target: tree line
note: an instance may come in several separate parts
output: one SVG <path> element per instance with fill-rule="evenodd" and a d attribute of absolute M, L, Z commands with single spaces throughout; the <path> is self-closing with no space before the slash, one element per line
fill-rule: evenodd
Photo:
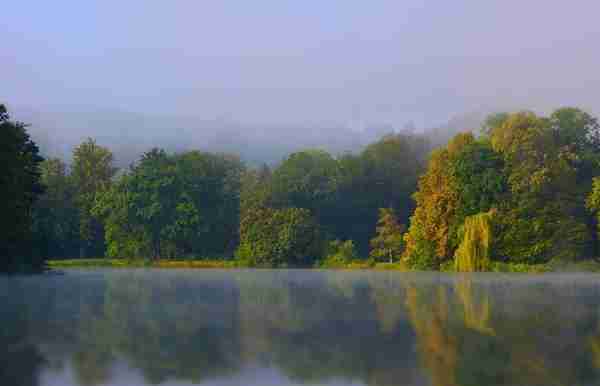
<path fill-rule="evenodd" d="M 357 255 L 369 255 L 370 240 L 374 235 L 380 207 L 386 207 L 395 222 L 397 215 L 406 220 L 412 209 L 410 196 L 413 192 L 428 149 L 422 137 L 390 135 L 369 146 L 361 154 L 345 154 L 336 158 L 322 150 L 308 150 L 291 154 L 276 167 L 249 168 L 236 156 L 195 151 L 170 154 L 161 149 L 153 149 L 143 154 L 137 162 L 124 170 L 114 168 L 110 150 L 89 139 L 74 149 L 71 167 L 58 159 L 48 159 L 40 162 L 41 182 L 47 188 L 33 209 L 33 232 L 40 240 L 38 253 L 51 258 L 104 256 L 116 258 L 237 258 L 250 266 L 311 266 L 338 240 L 353 240 L 352 249 Z"/>
<path fill-rule="evenodd" d="M 127 169 L 116 169 L 112 152 L 89 138 L 74 149 L 70 165 L 57 158 L 42 159 L 35 144 L 29 138 L 24 124 L 11 121 L 2 106 L 0 120 L 5 173 L 1 177 L 6 215 L 3 219 L 2 270 L 13 269 L 21 265 L 41 266 L 44 258 L 101 257 L 136 258 L 235 258 L 246 266 L 343 266 L 356 259 L 401 263 L 412 269 L 486 270 L 494 263 L 537 264 L 557 260 L 573 262 L 598 256 L 598 215 L 600 208 L 600 125 L 595 117 L 577 108 L 560 108 L 547 117 L 528 112 L 491 114 L 478 132 L 458 134 L 445 145 L 434 149 L 424 135 L 404 132 L 386 135 L 357 153 L 346 153 L 335 156 L 317 148 L 293 153 L 275 166 L 249 167 L 236 156 L 198 151 L 172 153 L 156 148 L 145 153 Z"/>

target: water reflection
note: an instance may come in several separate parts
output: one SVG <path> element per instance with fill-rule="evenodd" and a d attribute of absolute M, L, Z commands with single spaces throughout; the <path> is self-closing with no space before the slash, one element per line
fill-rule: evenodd
<path fill-rule="evenodd" d="M 283 271 L 122 271 L 70 271 L 64 276 L 0 278 L 1 329 L 0 334 L 0 385 L 214 385 L 433 385 L 437 386 L 516 385 L 587 385 L 600 383 L 600 301 L 597 275 L 542 276 L 534 277 L 485 275 L 459 276 L 363 272 Z"/>

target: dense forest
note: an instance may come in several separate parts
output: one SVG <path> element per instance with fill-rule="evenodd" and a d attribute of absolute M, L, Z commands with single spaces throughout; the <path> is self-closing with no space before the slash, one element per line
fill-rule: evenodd
<path fill-rule="evenodd" d="M 159 148 L 150 149 L 127 168 L 116 168 L 112 151 L 90 138 L 74 148 L 70 164 L 58 158 L 42 159 L 24 124 L 11 121 L 3 105 L 0 110 L 3 208 L 0 270 L 16 270 L 42 267 L 44 259 L 104 257 L 135 259 L 166 259 L 173 258 L 237 260 L 243 266 L 272 267 L 342 267 L 356 260 L 395 263 L 408 269 L 487 270 L 498 264 L 534 265 L 557 261 L 571 263 L 598 257 L 598 215 L 600 207 L 600 125 L 595 117 L 576 108 L 560 108 L 546 117 L 527 112 L 490 114 L 479 131 L 460 133 L 443 146 L 421 134 L 405 132 L 387 134 L 359 151 L 334 155 L 323 150 L 309 149 L 292 153 L 274 166 L 249 167 L 238 156 L 194 150 L 172 153 Z"/>

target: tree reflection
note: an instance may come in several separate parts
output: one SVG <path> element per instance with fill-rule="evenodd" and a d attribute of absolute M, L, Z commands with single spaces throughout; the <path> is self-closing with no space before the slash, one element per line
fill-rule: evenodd
<path fill-rule="evenodd" d="M 2 281 L 4 293 L 21 293 L 16 297 L 3 296 L 3 327 L 0 340 L 0 374 L 0 385 L 36 385 L 38 374 L 49 365 L 44 356 L 57 363 L 68 363 L 79 385 L 98 385 L 119 381 L 123 365 L 141 373 L 149 385 L 173 381 L 197 383 L 236 376 L 247 368 L 274 368 L 292 381 L 320 385 L 334 379 L 373 386 L 410 385 L 458 386 L 485 385 L 588 385 L 600 381 L 600 327 L 598 286 L 490 277 L 359 272 L 287 271 L 158 272 L 142 270 L 68 275 L 59 280 Z"/>
<path fill-rule="evenodd" d="M 5 278 L 0 281 L 0 330 L 0 385 L 27 386 L 38 386 L 39 368 L 45 363 L 44 358 L 35 345 L 29 341 L 31 324 L 28 312 L 28 308 L 24 298 L 24 287 L 21 281 L 10 278 Z"/>
<path fill-rule="evenodd" d="M 470 277 L 462 277 L 453 283 L 430 288 L 411 285 L 407 293 L 407 304 L 413 327 L 417 333 L 418 349 L 422 364 L 430 376 L 433 385 L 541 385 L 583 385 L 598 380 L 598 374 L 591 370 L 592 357 L 580 340 L 585 326 L 568 326 L 574 320 L 576 325 L 582 320 L 572 319 L 578 317 L 589 318 L 589 309 L 583 305 L 577 307 L 575 314 L 555 313 L 558 305 L 568 303 L 573 294 L 565 296 L 563 289 L 550 286 L 527 287 L 528 292 L 518 292 L 522 296 L 517 303 L 507 297 L 517 288 L 511 287 L 494 288 L 487 284 L 473 282 Z M 503 304 L 494 305 L 494 299 Z M 519 308 L 512 308 L 516 303 Z"/>

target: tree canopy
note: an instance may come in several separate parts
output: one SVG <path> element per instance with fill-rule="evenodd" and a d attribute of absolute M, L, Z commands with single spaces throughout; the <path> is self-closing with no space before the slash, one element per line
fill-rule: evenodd
<path fill-rule="evenodd" d="M 552 260 L 575 261 L 593 255 L 597 249 L 594 222 L 585 208 L 587 198 L 589 207 L 594 208 L 594 199 L 589 197 L 594 177 L 600 173 L 600 149 L 597 138 L 600 131 L 597 120 L 581 110 L 573 108 L 560 108 L 547 117 L 541 117 L 531 112 L 493 115 L 486 122 L 486 129 L 479 139 L 470 134 L 458 134 L 446 147 L 436 151 L 431 155 L 426 173 L 421 177 L 416 197 L 417 204 L 406 239 L 407 247 L 404 258 L 411 266 L 437 268 L 454 258 L 455 252 L 464 257 L 468 248 L 459 233 L 470 239 L 477 238 L 473 230 L 483 214 L 492 209 L 497 213 L 490 219 L 485 232 L 492 235 L 485 242 L 491 260 L 525 263 L 543 263 Z"/>
<path fill-rule="evenodd" d="M 0 173 L 0 211 L 2 215 L 0 219 L 0 271 L 6 271 L 43 268 L 43 256 L 36 255 L 32 245 L 33 238 L 32 229 L 32 207 L 43 190 L 39 166 L 43 159 L 39 154 L 38 148 L 27 132 L 25 124 L 12 121 L 5 106 L 0 103 L 0 164 L 2 169 Z"/>
<path fill-rule="evenodd" d="M 320 149 L 307 149 L 290 154 L 277 164 L 250 169 L 236 156 L 192 150 L 173 154 L 158 148 L 147 151 L 127 169 L 116 171 L 111 150 L 89 138 L 74 149 L 71 164 L 52 158 L 42 162 L 36 147 L 27 136 L 24 125 L 10 121 L 4 108 L 1 112 L 6 173 L 3 178 L 6 211 L 18 219 L 16 226 L 6 225 L 5 255 L 16 253 L 20 245 L 33 244 L 35 253 L 49 257 L 102 256 L 125 258 L 202 258 L 239 259 L 247 264 L 261 266 L 310 266 L 331 256 L 334 265 L 351 258 L 382 262 L 399 262 L 413 269 L 485 269 L 496 263 L 537 264 L 553 261 L 572 262 L 597 257 L 600 203 L 600 124 L 596 118 L 583 110 L 565 106 L 544 117 L 529 111 L 494 113 L 484 120 L 478 133 L 458 133 L 443 146 L 433 149 L 424 136 L 414 132 L 389 133 L 355 153 L 332 154 Z M 46 192 L 37 200 L 44 184 Z"/>

